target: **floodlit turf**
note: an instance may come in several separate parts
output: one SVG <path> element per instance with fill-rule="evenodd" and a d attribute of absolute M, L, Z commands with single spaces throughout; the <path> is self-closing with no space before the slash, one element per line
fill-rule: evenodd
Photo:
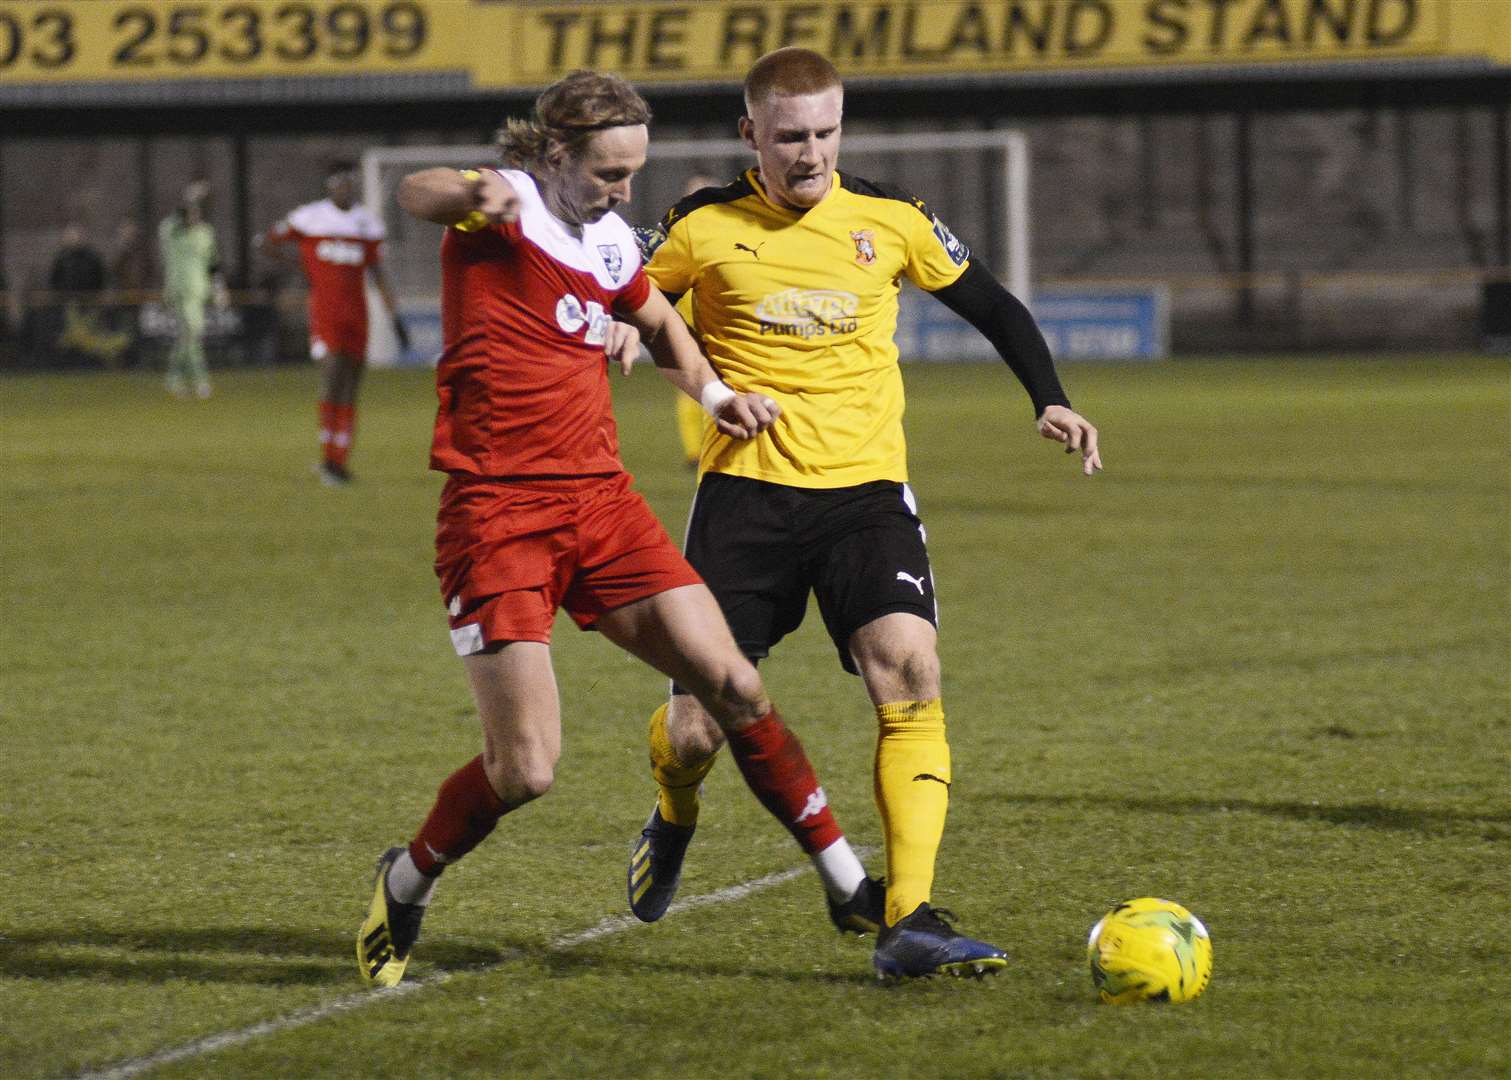
<path fill-rule="evenodd" d="M 153 1068 L 153 1077 L 1504 1077 L 1508 1072 L 1511 590 L 1511 380 L 1505 363 L 1458 357 L 1068 367 L 1070 394 L 1103 431 L 1107 472 L 1091 482 L 1032 432 L 1025 397 L 1000 366 L 907 368 L 913 473 L 935 560 L 956 784 L 934 900 L 1013 957 L 997 980 L 877 987 L 865 944 L 833 934 L 812 873 L 745 896 L 572 940 L 624 909 L 624 857 L 651 804 L 642 732 L 665 683 L 600 640 L 557 623 L 566 746 L 554 792 L 516 815 L 444 879 L 411 970 L 418 991 L 372 1001 L 358 984 L 351 948 L 377 854 L 415 829 L 445 774 L 477 752 L 476 724 L 429 567 L 437 478 L 424 470 L 433 395 L 426 372 L 374 372 L 365 388 L 351 490 L 322 489 L 313 478 L 313 373 L 225 373 L 210 402 L 173 402 L 147 377 L 8 378 L 0 382 L 0 663 L 0 1076 L 54 1076 L 132 1063 L 227 1032 L 240 1037 Z M 1190 1006 L 1116 1009 L 1095 1002 L 1082 951 L 1088 928 L 1114 901 L 1148 893 L 1179 900 L 1207 922 L 1216 950 L 1211 988 Z M 858 682 L 839 673 L 817 616 L 766 665 L 773 694 L 803 738 L 854 843 L 879 844 L 869 777 L 874 724 Z M 725 761 L 713 772 L 682 895 L 705 895 L 804 864 Z M 680 466 L 668 389 L 644 370 L 616 385 L 626 456 L 651 500 L 679 535 L 691 480 Z"/>

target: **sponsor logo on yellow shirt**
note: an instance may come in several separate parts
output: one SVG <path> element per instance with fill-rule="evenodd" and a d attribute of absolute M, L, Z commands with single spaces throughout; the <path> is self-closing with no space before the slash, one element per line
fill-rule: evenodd
<path fill-rule="evenodd" d="M 807 338 L 856 332 L 859 299 L 855 294 L 840 290 L 808 289 L 793 288 L 766 295 L 756 304 L 755 313 L 762 335 L 775 334 L 797 336 Z"/>

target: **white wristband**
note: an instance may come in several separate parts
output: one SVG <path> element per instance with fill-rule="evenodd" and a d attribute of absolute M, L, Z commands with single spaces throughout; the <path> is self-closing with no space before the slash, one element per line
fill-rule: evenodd
<path fill-rule="evenodd" d="M 711 416 L 716 417 L 719 411 L 725 403 L 737 396 L 736 392 L 720 380 L 716 379 L 706 384 L 701 393 L 700 401 L 703 409 Z"/>

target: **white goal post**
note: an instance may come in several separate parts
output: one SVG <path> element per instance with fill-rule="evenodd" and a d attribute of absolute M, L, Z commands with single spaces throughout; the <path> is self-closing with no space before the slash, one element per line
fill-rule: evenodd
<path fill-rule="evenodd" d="M 920 197 L 959 236 L 990 264 L 1009 289 L 1026 303 L 1031 303 L 1029 200 L 1029 151 L 1026 135 L 1016 130 L 990 130 L 846 135 L 841 146 L 840 168 L 866 179 L 903 188 Z M 373 317 L 369 358 L 374 364 L 433 361 L 439 345 L 439 228 L 413 220 L 398 209 L 395 198 L 398 182 L 409 172 L 433 166 L 471 167 L 496 161 L 496 148 L 484 144 L 376 147 L 361 155 L 363 202 L 387 224 L 389 236 L 385 261 L 414 344 L 409 357 L 399 357 L 387 318 Z M 754 153 L 738 139 L 652 139 L 646 168 L 636 176 L 633 201 L 619 213 L 634 224 L 653 225 L 680 196 L 685 178 L 695 172 L 710 174 L 723 183 L 754 163 Z M 370 310 L 378 311 L 377 297 L 369 295 Z"/>

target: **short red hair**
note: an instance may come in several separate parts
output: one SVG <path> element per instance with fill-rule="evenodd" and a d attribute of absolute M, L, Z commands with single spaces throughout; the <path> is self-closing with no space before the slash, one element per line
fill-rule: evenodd
<path fill-rule="evenodd" d="M 762 56 L 749 70 L 744 85 L 744 96 L 747 112 L 770 95 L 799 95 L 820 92 L 834 88 L 843 88 L 839 72 L 832 63 L 820 53 L 804 48 L 794 46 L 779 49 Z"/>

